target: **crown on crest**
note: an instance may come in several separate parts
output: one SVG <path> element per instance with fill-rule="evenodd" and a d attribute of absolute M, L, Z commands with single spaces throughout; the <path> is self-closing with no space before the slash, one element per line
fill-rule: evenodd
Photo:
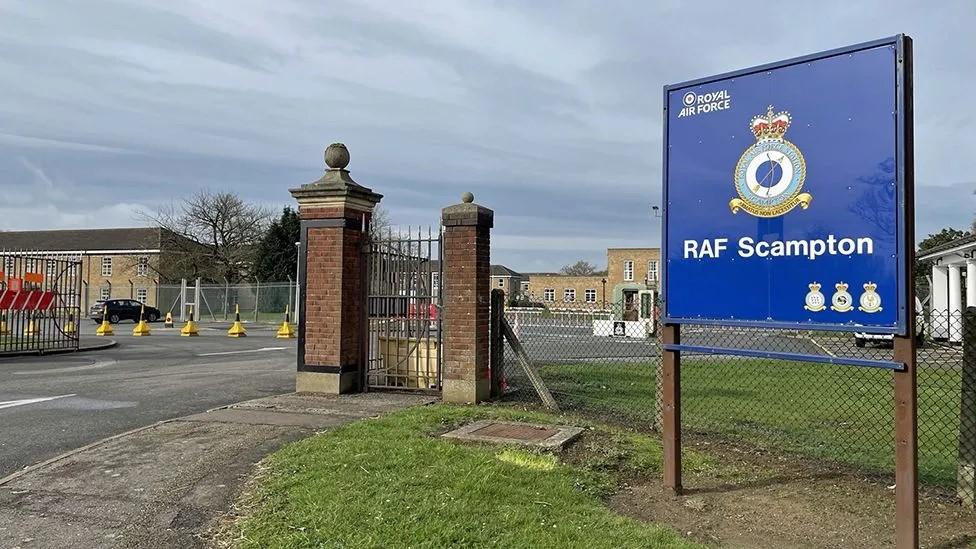
<path fill-rule="evenodd" d="M 754 117 L 750 123 L 750 128 L 757 140 L 770 139 L 782 139 L 790 125 L 791 121 L 790 114 L 786 111 L 782 111 L 774 114 L 772 105 L 769 105 L 766 115 L 759 115 Z"/>
<path fill-rule="evenodd" d="M 868 282 L 863 285 L 864 290 L 867 292 L 874 292 L 878 285 L 872 282 Z"/>
<path fill-rule="evenodd" d="M 808 285 L 808 286 L 811 291 L 815 292 L 820 290 L 821 286 L 821 284 L 817 282 L 814 282 Z"/>
<path fill-rule="evenodd" d="M 844 282 L 840 282 L 835 285 L 836 290 L 842 292 L 847 290 L 848 288 L 848 284 Z"/>

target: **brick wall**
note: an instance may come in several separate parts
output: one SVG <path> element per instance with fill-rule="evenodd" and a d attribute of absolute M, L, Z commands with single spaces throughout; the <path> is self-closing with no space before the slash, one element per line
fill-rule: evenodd
<path fill-rule="evenodd" d="M 362 257 L 361 250 L 363 234 L 359 229 L 333 227 L 313 228 L 308 229 L 306 244 L 306 291 L 304 317 L 305 340 L 304 361 L 306 365 L 349 367 L 360 367 L 362 327 Z M 322 218 L 308 216 L 333 215 L 360 221 L 365 214 L 346 209 L 324 208 L 304 208 L 300 212 L 303 220 Z"/>

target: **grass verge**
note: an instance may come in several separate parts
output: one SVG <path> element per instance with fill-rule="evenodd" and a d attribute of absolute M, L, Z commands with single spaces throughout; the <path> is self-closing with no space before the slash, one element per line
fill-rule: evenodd
<path fill-rule="evenodd" d="M 356 423 L 295 443 L 269 457 L 258 485 L 241 503 L 248 513 L 234 524 L 226 537 L 239 547 L 504 547 L 508 548 L 569 547 L 606 548 L 633 547 L 698 547 L 665 527 L 643 523 L 614 514 L 604 502 L 626 476 L 657 474 L 662 453 L 656 439 L 595 424 L 567 454 L 558 456 L 511 447 L 459 443 L 438 438 L 436 434 L 472 420 L 490 418 L 552 423 L 560 418 L 545 414 L 498 407 L 464 407 L 433 405 Z M 701 457 L 686 456 L 687 467 L 701 469 L 712 466 Z"/>
<path fill-rule="evenodd" d="M 684 358 L 682 362 L 682 389 L 683 425 L 688 429 L 743 437 L 755 443 L 882 472 L 894 470 L 892 373 L 883 370 L 776 360 Z M 564 406 L 584 410 L 592 414 L 652 423 L 657 405 L 654 363 L 598 363 L 545 364 L 539 369 L 550 388 Z M 924 368 L 918 373 L 919 425 L 919 467 L 921 480 L 930 484 L 950 486 L 955 482 L 959 416 L 960 371 L 952 368 Z"/>

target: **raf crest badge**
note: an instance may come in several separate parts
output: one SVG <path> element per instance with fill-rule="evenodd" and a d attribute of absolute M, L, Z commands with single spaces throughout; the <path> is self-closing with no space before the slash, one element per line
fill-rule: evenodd
<path fill-rule="evenodd" d="M 868 313 L 874 313 L 882 310 L 880 296 L 876 291 L 877 285 L 871 281 L 863 285 L 864 291 L 859 299 L 859 310 Z"/>
<path fill-rule="evenodd" d="M 741 209 L 754 216 L 767 218 L 781 216 L 799 205 L 806 210 L 813 197 L 808 193 L 801 192 L 806 175 L 805 159 L 799 149 L 783 137 L 790 125 L 791 119 L 788 112 L 773 113 L 773 107 L 769 106 L 767 114 L 754 117 L 749 125 L 757 141 L 741 155 L 734 172 L 734 181 L 738 197 L 731 200 L 728 205 L 734 215 Z"/>
<path fill-rule="evenodd" d="M 838 312 L 847 312 L 853 309 L 852 297 L 848 290 L 848 284 L 841 282 L 835 285 L 836 290 L 832 297 L 831 304 L 831 309 Z"/>
<path fill-rule="evenodd" d="M 821 286 L 818 282 L 814 282 L 808 285 L 810 291 L 806 295 L 804 309 L 814 312 L 818 312 L 825 309 L 825 297 L 820 290 Z"/>

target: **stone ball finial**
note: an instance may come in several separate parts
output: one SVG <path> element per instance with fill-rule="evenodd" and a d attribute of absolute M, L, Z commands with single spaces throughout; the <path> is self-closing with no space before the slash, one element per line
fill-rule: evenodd
<path fill-rule="evenodd" d="M 474 195 L 470 192 L 464 192 L 461 196 L 462 202 L 465 203 L 472 203 L 474 200 Z"/>
<path fill-rule="evenodd" d="M 341 143 L 334 143 L 325 148 L 324 157 L 325 162 L 330 169 L 344 169 L 349 165 L 350 157 L 347 147 Z"/>

